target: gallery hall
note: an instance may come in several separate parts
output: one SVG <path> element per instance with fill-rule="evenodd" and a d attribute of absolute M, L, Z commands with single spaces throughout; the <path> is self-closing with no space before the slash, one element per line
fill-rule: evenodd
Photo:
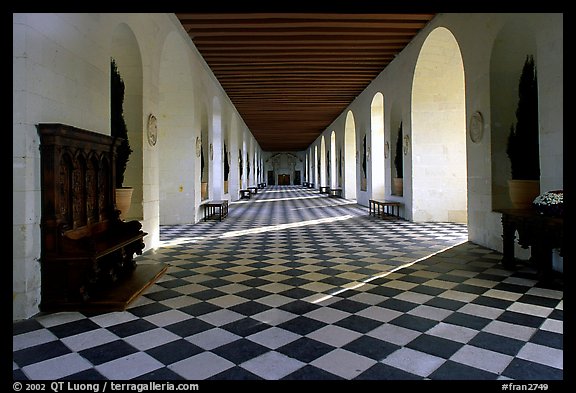
<path fill-rule="evenodd" d="M 267 387 L 257 381 L 320 380 L 363 381 L 491 381 L 498 390 L 533 382 L 554 390 L 573 377 L 564 374 L 564 347 L 575 343 L 564 335 L 564 261 L 571 256 L 564 246 L 563 13 L 477 13 L 401 11 L 382 8 L 365 12 L 206 12 L 189 5 L 187 13 L 13 13 L 13 169 L 12 378 L 15 384 L 33 381 L 200 381 L 210 388 L 210 381 L 251 381 L 247 388 Z"/>

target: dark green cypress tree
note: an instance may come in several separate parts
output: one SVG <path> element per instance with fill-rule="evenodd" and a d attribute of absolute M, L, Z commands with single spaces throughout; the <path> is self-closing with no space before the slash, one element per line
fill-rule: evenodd
<path fill-rule="evenodd" d="M 401 121 L 397 135 L 396 146 L 394 161 L 396 172 L 397 178 L 403 178 L 403 153 L 402 144 L 403 136 L 402 123 Z"/>
<path fill-rule="evenodd" d="M 124 82 L 118 70 L 113 58 L 111 64 L 111 135 L 121 139 L 121 143 L 117 149 L 116 164 L 116 188 L 121 188 L 123 184 L 126 167 L 132 150 L 129 144 L 127 127 L 124 118 L 123 109 L 125 86 Z"/>
<path fill-rule="evenodd" d="M 229 168 L 228 153 L 226 143 L 224 143 L 224 181 L 228 181 L 230 166 Z"/>
<path fill-rule="evenodd" d="M 538 130 L 539 126 L 538 113 L 538 103 L 537 80 L 536 71 L 533 56 L 527 55 L 519 81 L 519 99 L 516 111 L 516 125 L 511 125 L 506 152 L 510 158 L 512 179 L 519 180 L 539 180 L 540 175 L 539 154 L 539 141 Z"/>

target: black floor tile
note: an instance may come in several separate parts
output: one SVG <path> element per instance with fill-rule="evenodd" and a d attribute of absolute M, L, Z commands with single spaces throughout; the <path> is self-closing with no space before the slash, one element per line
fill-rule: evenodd
<path fill-rule="evenodd" d="M 422 352 L 446 359 L 448 359 L 462 347 L 462 344 L 440 337 L 423 334 L 413 340 L 406 345 L 406 347 Z"/>
<path fill-rule="evenodd" d="M 113 360 L 122 357 L 138 352 L 138 350 L 124 341 L 120 340 L 118 340 L 94 347 L 79 352 L 80 355 L 95 365 L 102 364 Z"/>
<path fill-rule="evenodd" d="M 309 363 L 316 359 L 333 350 L 334 350 L 334 347 L 324 343 L 305 337 L 302 337 L 294 341 L 276 349 L 276 351 L 292 358 L 296 359 L 305 363 Z"/>
<path fill-rule="evenodd" d="M 219 347 L 212 350 L 212 352 L 231 361 L 237 365 L 268 352 L 271 349 L 247 339 L 241 339 Z"/>
<path fill-rule="evenodd" d="M 377 361 L 381 361 L 393 352 L 399 349 L 400 346 L 390 343 L 368 336 L 363 336 L 343 346 L 342 348 L 351 352 L 359 354 Z"/>
<path fill-rule="evenodd" d="M 487 371 L 478 369 L 467 365 L 458 363 L 448 360 L 427 377 L 432 380 L 464 380 L 468 381 L 472 380 L 476 381 L 481 380 L 497 380 L 498 375 Z"/>
<path fill-rule="evenodd" d="M 377 363 L 356 377 L 355 380 L 422 380 L 422 377 L 391 366 L 386 365 L 381 363 Z"/>
<path fill-rule="evenodd" d="M 334 323 L 334 325 L 342 327 L 347 329 L 352 330 L 365 334 L 374 329 L 382 324 L 381 322 L 368 318 L 363 317 L 358 315 L 351 315 Z"/>
<path fill-rule="evenodd" d="M 515 358 L 502 373 L 503 376 L 514 379 L 539 381 L 556 380 L 561 380 L 564 378 L 563 371 L 555 368 L 540 364 L 517 358 Z"/>
<path fill-rule="evenodd" d="M 315 367 L 311 365 L 307 365 L 282 378 L 282 380 L 343 380 L 345 379 L 341 377 L 324 370 Z"/>
<path fill-rule="evenodd" d="M 150 330 L 155 329 L 157 326 L 143 319 L 139 319 L 127 322 L 116 325 L 109 327 L 108 330 L 120 337 L 123 338 L 130 336 Z"/>
<path fill-rule="evenodd" d="M 490 350 L 494 352 L 502 353 L 507 355 L 516 356 L 518 352 L 524 346 L 525 342 L 523 341 L 512 338 L 480 331 L 476 336 L 469 341 L 468 344 L 481 348 Z"/>
<path fill-rule="evenodd" d="M 507 322 L 513 324 L 530 327 L 537 328 L 541 326 L 545 319 L 545 318 L 530 315 L 511 311 L 505 311 L 496 319 L 503 322 Z"/>
<path fill-rule="evenodd" d="M 73 352 L 60 341 L 53 341 L 47 343 L 38 345 L 34 347 L 23 349 L 13 352 L 13 361 L 17 363 L 21 368 L 31 364 L 39 362 L 71 353 Z"/>
<path fill-rule="evenodd" d="M 63 338 L 95 330 L 101 327 L 89 319 L 82 319 L 76 321 L 70 322 L 63 324 L 50 327 L 49 329 L 53 334 L 59 338 Z"/>
<path fill-rule="evenodd" d="M 185 340 L 181 339 L 167 343 L 163 345 L 147 350 L 146 353 L 147 353 L 165 365 L 169 365 L 176 362 L 198 354 L 204 351 L 203 349 Z"/>

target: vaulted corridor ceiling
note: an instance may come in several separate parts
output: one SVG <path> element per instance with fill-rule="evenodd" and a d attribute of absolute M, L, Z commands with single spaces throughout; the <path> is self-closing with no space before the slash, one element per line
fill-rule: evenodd
<path fill-rule="evenodd" d="M 349 14 L 339 13 L 176 13 L 177 17 L 235 106 L 262 149 L 266 151 L 300 151 L 306 149 L 346 108 L 395 57 L 436 14 L 430 13 Z"/>

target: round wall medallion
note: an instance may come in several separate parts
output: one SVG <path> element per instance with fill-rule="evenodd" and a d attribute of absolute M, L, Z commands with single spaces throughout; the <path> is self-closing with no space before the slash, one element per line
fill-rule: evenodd
<path fill-rule="evenodd" d="M 483 119 L 482 115 L 478 110 L 470 117 L 469 130 L 470 138 L 474 143 L 478 143 L 482 140 L 483 134 Z"/>
<path fill-rule="evenodd" d="M 389 143 L 388 141 L 385 142 L 384 151 L 384 155 L 386 159 L 389 157 L 389 152 L 390 148 Z"/>
<path fill-rule="evenodd" d="M 152 114 L 150 114 L 148 119 L 147 130 L 148 143 L 152 146 L 156 145 L 158 135 L 156 134 L 158 133 L 157 126 L 157 121 L 156 117 Z"/>

